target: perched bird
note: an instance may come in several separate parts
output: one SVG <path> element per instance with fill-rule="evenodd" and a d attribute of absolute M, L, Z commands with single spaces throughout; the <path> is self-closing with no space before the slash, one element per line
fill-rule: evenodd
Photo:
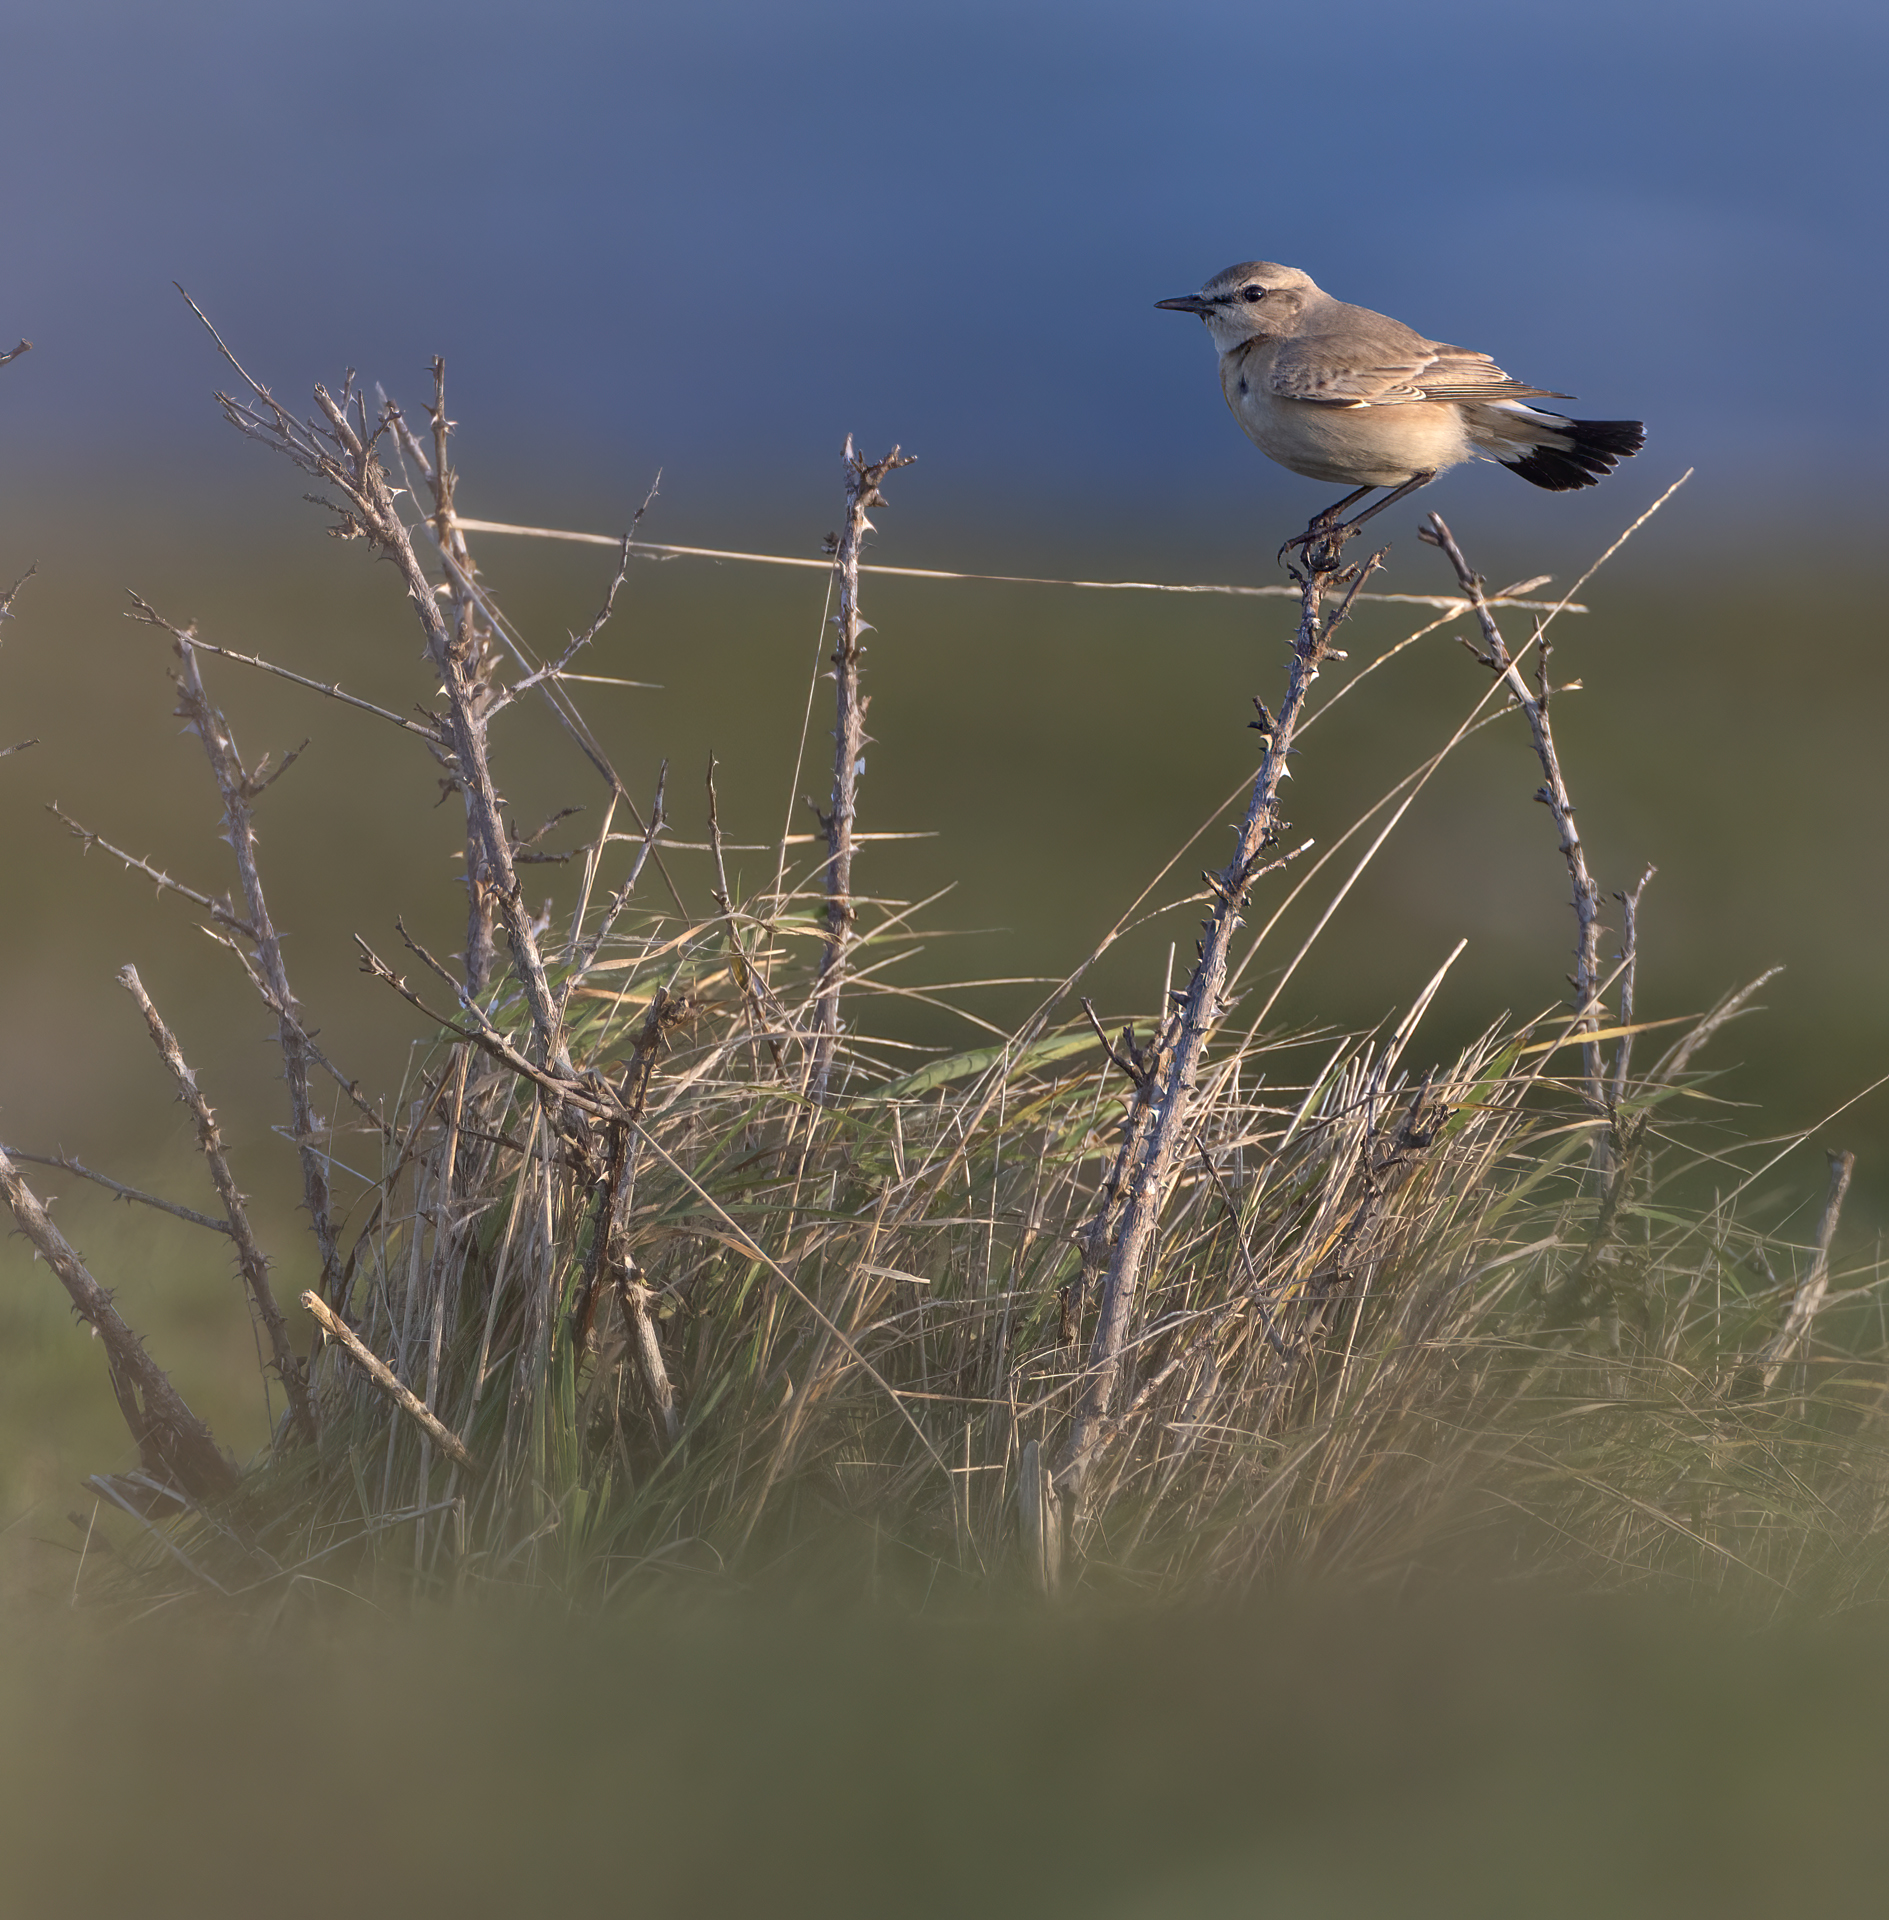
<path fill-rule="evenodd" d="M 1645 444 L 1643 424 L 1633 421 L 1578 421 L 1524 404 L 1533 399 L 1570 397 L 1516 381 L 1482 353 L 1430 340 L 1388 316 L 1333 299 L 1300 270 L 1267 261 L 1228 267 L 1196 293 L 1157 302 L 1159 308 L 1199 315 L 1218 348 L 1223 393 L 1240 427 L 1270 458 L 1299 474 L 1355 488 L 1287 546 L 1343 538 L 1372 515 L 1426 484 L 1448 467 L 1476 457 L 1494 459 L 1537 486 L 1556 491 L 1588 487 Z M 1336 525 L 1343 512 L 1380 487 L 1394 490 L 1343 527 Z"/>

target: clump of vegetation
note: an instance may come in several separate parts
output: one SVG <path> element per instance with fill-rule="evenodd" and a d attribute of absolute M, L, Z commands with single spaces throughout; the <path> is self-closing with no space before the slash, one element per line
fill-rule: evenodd
<path fill-rule="evenodd" d="M 1698 1050 L 1751 1001 L 1752 982 L 1635 1067 L 1635 887 L 1613 962 L 1551 725 L 1548 623 L 1570 604 L 1487 592 L 1439 517 L 1427 533 L 1458 576 L 1427 627 L 1473 617 L 1489 696 L 1457 736 L 1517 708 L 1538 752 L 1578 923 L 1573 1004 L 1422 1067 L 1414 1049 L 1440 974 L 1389 1034 L 1282 1033 L 1238 993 L 1266 939 L 1237 944 L 1266 884 L 1300 886 L 1277 797 L 1316 683 L 1375 565 L 1316 547 L 1295 575 L 1300 617 L 1284 697 L 1258 710 L 1260 765 L 1228 865 L 1202 876 L 1197 962 L 1149 1019 L 1105 1023 L 1078 992 L 1090 955 L 1016 1031 L 900 1072 L 871 1041 L 871 1005 L 914 926 L 911 906 L 857 889 L 862 541 L 899 457 L 846 456 L 847 523 L 834 545 L 836 760 L 817 835 L 782 834 L 769 885 L 731 888 L 709 780 L 712 905 L 691 910 L 665 868 L 665 785 L 639 807 L 573 700 L 573 663 L 604 626 L 637 548 L 632 530 L 598 618 L 550 660 L 534 656 L 483 587 L 456 503 L 441 367 L 424 436 L 352 378 L 302 420 L 243 374 L 225 414 L 311 477 L 338 533 L 393 563 L 422 626 L 439 706 L 381 718 L 434 758 L 465 809 L 466 941 L 457 956 L 361 947 L 363 967 L 426 1014 L 441 1036 L 418 1084 L 370 1092 L 326 1057 L 291 984 L 257 862 L 253 812 L 272 776 L 243 762 L 200 670 L 220 650 L 139 601 L 136 616 L 169 632 L 182 711 L 207 752 L 238 874 L 229 897 L 190 896 L 276 1020 L 310 1232 L 299 1317 L 251 1229 L 207 1099 L 135 972 L 124 976 L 193 1116 L 223 1213 L 185 1216 L 232 1241 L 283 1415 L 266 1455 L 241 1469 L 218 1447 L 39 1205 L 12 1155 L 0 1154 L 7 1203 L 101 1341 L 143 1468 L 90 1483 L 140 1527 L 139 1587 L 275 1596 L 335 1580 L 434 1593 L 544 1585 L 596 1604 L 659 1579 L 741 1576 L 809 1559 L 877 1584 L 1122 1582 L 1153 1593 L 1330 1575 L 1395 1581 L 1459 1555 L 1598 1578 L 1849 1602 L 1879 1584 L 1878 1521 L 1889 1493 L 1884 1352 L 1824 1310 L 1880 1285 L 1831 1263 L 1850 1162 L 1838 1155 L 1812 1245 L 1788 1248 L 1736 1208 L 1754 1174 L 1692 1205 L 1699 1167 L 1745 1167 L 1698 1101 Z M 519 878 L 535 847 L 502 817 L 494 723 L 524 698 L 547 702 L 606 793 L 562 919 L 533 915 Z M 380 1179 L 342 1224 L 330 1158 L 341 1135 L 379 1141 Z M 1513 607 L 1535 617 L 1531 642 L 1512 653 L 1498 617 Z"/>

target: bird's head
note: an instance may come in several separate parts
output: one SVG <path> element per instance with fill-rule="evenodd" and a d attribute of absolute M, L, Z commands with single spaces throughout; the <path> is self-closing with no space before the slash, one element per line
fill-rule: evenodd
<path fill-rule="evenodd" d="M 1308 275 L 1294 268 L 1262 261 L 1234 265 L 1210 279 L 1198 293 L 1156 302 L 1161 309 L 1194 314 L 1202 319 L 1222 355 L 1258 337 L 1281 338 L 1293 334 L 1309 297 L 1317 297 L 1320 291 Z"/>

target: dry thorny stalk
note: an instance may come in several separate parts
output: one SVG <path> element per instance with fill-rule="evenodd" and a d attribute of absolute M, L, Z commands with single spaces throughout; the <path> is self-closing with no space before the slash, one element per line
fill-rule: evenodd
<path fill-rule="evenodd" d="M 857 454 L 850 435 L 845 445 L 847 513 L 844 530 L 833 543 L 839 592 L 838 633 L 833 659 L 837 696 L 834 779 L 830 811 L 819 816 L 829 849 L 825 875 L 827 938 L 819 969 L 813 1055 L 808 1078 L 808 1096 L 816 1105 L 825 1103 L 840 1031 L 839 1005 L 856 914 L 852 888 L 857 785 L 867 742 L 864 723 L 871 697 L 862 695 L 859 684 L 863 634 L 871 630 L 859 611 L 859 567 L 864 536 L 874 528 L 868 512 L 883 501 L 878 487 L 894 471 L 913 462 L 896 447 L 876 462 Z"/>
<path fill-rule="evenodd" d="M 1768 1397 L 1832 1300 L 1843 1160 L 1799 1280 L 1779 1279 L 1765 1241 L 1718 1203 L 1698 1218 L 1644 1204 L 1656 1152 L 1684 1161 L 1673 1105 L 1697 1051 L 1763 984 L 1726 998 L 1646 1075 L 1629 1072 L 1639 887 L 1627 892 L 1616 1053 L 1603 1075 L 1599 905 L 1553 742 L 1545 634 L 1531 690 L 1460 547 L 1434 517 L 1492 672 L 1530 725 L 1574 888 L 1578 961 L 1570 1013 L 1482 1041 L 1414 1079 L 1402 1064 L 1441 972 L 1387 1039 L 1226 1034 L 1235 930 L 1281 855 L 1280 789 L 1321 668 L 1372 567 L 1308 555 L 1284 699 L 1259 713 L 1262 755 L 1228 865 L 1203 877 L 1208 913 L 1193 972 L 1145 1042 L 1039 1013 L 1006 1041 L 893 1074 L 838 1003 L 875 993 L 911 922 L 892 904 L 863 920 L 851 873 L 864 723 L 858 557 L 881 480 L 904 460 L 847 457 L 848 523 L 834 546 L 839 588 L 834 792 L 818 865 L 747 900 L 731 888 L 710 769 L 711 913 L 691 913 L 663 861 L 664 783 L 645 819 L 571 703 L 561 673 L 611 616 L 632 552 L 627 538 L 602 612 L 551 661 L 536 664 L 483 585 L 455 509 L 442 367 L 435 362 L 430 448 L 352 379 L 301 421 L 246 375 L 227 417 L 319 480 L 341 531 L 395 562 L 422 625 L 447 704 L 416 722 L 133 608 L 172 639 L 182 711 L 204 745 L 238 866 L 239 901 L 191 891 L 139 855 L 108 850 L 203 912 L 275 1018 L 320 1280 L 301 1295 L 318 1337 L 308 1362 L 295 1353 L 206 1098 L 133 972 L 124 977 L 194 1117 L 222 1215 L 143 1196 L 61 1154 L 50 1162 L 230 1241 L 289 1407 L 268 1459 L 239 1476 L 47 1218 L 6 1155 L 0 1181 L 14 1216 L 100 1337 L 143 1469 L 92 1484 L 154 1532 L 168 1569 L 218 1593 L 279 1584 L 314 1566 L 447 1584 L 545 1579 L 598 1591 L 856 1536 L 932 1578 L 1015 1565 L 1053 1587 L 1065 1553 L 1160 1584 L 1307 1568 L 1402 1571 L 1451 1535 L 1519 1514 L 1539 1550 L 1696 1583 L 1794 1578 L 1813 1561 L 1844 1592 L 1885 1495 L 1876 1401 L 1846 1385 Z M 443 1044 L 392 1119 L 321 1051 L 289 983 L 256 866 L 253 812 L 275 775 L 244 763 L 200 676 L 202 653 L 274 674 L 419 735 L 466 806 L 467 935 L 458 973 L 401 930 L 420 986 L 362 942 L 362 964 L 437 1027 Z M 604 824 L 584 849 L 568 929 L 555 942 L 525 906 L 517 872 L 534 847 L 506 827 L 491 767 L 492 722 L 526 692 L 545 700 L 607 789 Z M 336 1129 L 317 1110 L 318 1074 L 382 1148 L 382 1174 L 348 1209 L 332 1193 Z M 1806 1487 L 1804 1523 L 1779 1527 L 1780 1490 Z M 417 473 L 428 511 L 415 528 L 399 512 Z M 1571 1084 L 1550 1072 L 1565 1047 L 1583 1060 Z M 654 870 L 670 904 L 638 892 Z"/>
<path fill-rule="evenodd" d="M 1280 788 L 1310 690 L 1329 651 L 1331 635 L 1349 614 L 1356 594 L 1382 555 L 1340 573 L 1311 565 L 1298 572 L 1303 597 L 1285 698 L 1275 718 L 1259 707 L 1264 753 L 1232 860 L 1222 872 L 1204 876 L 1214 900 L 1189 984 L 1175 1010 L 1165 1009 L 1151 1053 L 1130 1067 L 1136 1094 L 1105 1204 L 1090 1232 L 1091 1245 L 1107 1244 L 1107 1263 L 1084 1385 L 1051 1488 L 1064 1508 L 1077 1504 L 1111 1410 L 1147 1255 L 1176 1179 L 1195 1146 L 1195 1103 L 1208 1037 L 1221 1023 L 1231 946 L 1252 888 L 1262 874 L 1283 863 L 1263 860 L 1278 838 Z M 1323 600 L 1334 589 L 1344 596 L 1328 617 Z"/>

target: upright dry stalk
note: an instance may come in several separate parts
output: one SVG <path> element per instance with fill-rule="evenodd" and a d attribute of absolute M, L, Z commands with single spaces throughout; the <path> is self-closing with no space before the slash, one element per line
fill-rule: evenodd
<path fill-rule="evenodd" d="M 1577 1030 L 1590 1035 L 1599 1032 L 1599 888 L 1590 874 L 1575 817 L 1574 805 L 1559 765 L 1549 714 L 1552 691 L 1547 669 L 1549 649 L 1544 638 L 1537 641 L 1537 688 L 1531 691 L 1506 647 L 1484 592 L 1485 582 L 1470 567 L 1441 516 L 1433 511 L 1419 536 L 1445 553 L 1479 621 L 1487 650 L 1477 658 L 1505 682 L 1527 722 L 1546 781 L 1535 797 L 1551 811 L 1571 881 L 1577 929 L 1575 988 Z M 1606 1089 L 1600 1043 L 1591 1037 L 1582 1044 L 1583 1076 L 1589 1108 L 1598 1113 L 1606 1110 Z"/>
<path fill-rule="evenodd" d="M 1220 873 L 1205 876 L 1214 897 L 1195 967 L 1178 1010 L 1166 1015 L 1161 1033 L 1135 1063 L 1138 1097 L 1130 1113 L 1124 1180 L 1081 1397 L 1052 1484 L 1067 1513 L 1079 1501 L 1096 1443 L 1102 1438 L 1114 1397 L 1146 1259 L 1180 1164 L 1191 1149 L 1199 1068 L 1210 1036 L 1220 1021 L 1231 946 L 1252 886 L 1268 866 L 1262 858 L 1276 837 L 1280 814 L 1278 794 L 1308 695 L 1336 627 L 1347 617 L 1361 584 L 1378 562 L 1374 559 L 1343 573 L 1311 564 L 1299 575 L 1302 608 L 1284 700 L 1276 718 L 1261 711 L 1266 748 L 1232 860 Z M 1324 596 L 1335 586 L 1345 586 L 1345 597 L 1329 619 L 1322 618 Z"/>
<path fill-rule="evenodd" d="M 246 910 L 246 923 L 238 930 L 253 944 L 257 969 L 268 991 L 264 997 L 277 1016 L 279 1042 L 290 1100 L 292 1128 L 300 1159 L 304 1199 L 319 1249 L 323 1297 L 334 1298 L 342 1265 L 333 1218 L 327 1154 L 321 1140 L 311 1092 L 313 1054 L 300 1007 L 290 986 L 280 941 L 269 912 L 259 874 L 252 804 L 290 762 L 269 774 L 266 759 L 252 773 L 244 766 L 225 717 L 208 699 L 193 647 L 194 629 L 179 629 L 134 594 L 133 618 L 170 634 L 179 665 L 173 677 L 180 696 L 179 710 L 201 741 L 223 803 L 227 839 L 234 853 Z M 313 1437 L 313 1427 L 297 1407 L 297 1425 Z M 297 1390 L 289 1386 L 292 1405 Z"/>
<path fill-rule="evenodd" d="M 864 535 L 873 529 L 868 510 L 883 502 L 877 487 L 893 471 L 911 463 L 915 456 L 902 456 L 897 445 L 882 459 L 870 463 L 857 453 L 850 434 L 845 443 L 847 518 L 836 549 L 841 604 L 835 622 L 838 633 L 833 659 L 837 691 L 834 779 L 830 811 L 820 816 L 829 847 L 825 873 L 827 940 L 816 981 L 813 1056 L 807 1082 L 809 1098 L 817 1104 L 825 1102 L 840 1030 L 839 1005 L 856 911 L 851 894 L 857 785 L 866 739 L 864 724 L 869 699 L 859 689 L 860 637 L 873 629 L 860 617 L 859 568 Z"/>
<path fill-rule="evenodd" d="M 149 997 L 134 966 L 127 965 L 117 977 L 139 1007 L 158 1052 L 178 1084 L 181 1099 L 191 1113 L 212 1181 L 223 1205 L 243 1278 L 268 1339 L 273 1366 L 282 1382 L 297 1432 L 310 1443 L 318 1438 L 316 1414 L 301 1361 L 295 1353 L 268 1276 L 268 1264 L 249 1226 L 245 1198 L 238 1188 L 226 1156 L 216 1119 L 173 1035 Z"/>
<path fill-rule="evenodd" d="M 4 1150 L 0 1148 L 0 1190 L 16 1224 L 65 1287 L 79 1316 L 89 1324 L 104 1346 L 113 1389 L 148 1473 L 167 1479 L 193 1498 L 212 1499 L 233 1489 L 238 1475 L 202 1421 L 194 1414 L 115 1309 L 110 1293 L 93 1278 L 76 1252 L 59 1232 Z"/>
<path fill-rule="evenodd" d="M 1608 1094 L 1608 1104 L 1615 1128 L 1619 1128 L 1631 1058 L 1638 949 L 1638 917 L 1641 898 L 1658 870 L 1648 865 L 1636 887 L 1613 896 L 1622 904 L 1623 922 L 1619 980 L 1619 1025 L 1623 1030 L 1617 1044 Z"/>
<path fill-rule="evenodd" d="M 435 447 L 430 459 L 398 410 L 390 404 L 386 411 L 402 447 L 421 470 L 432 496 L 434 538 L 446 564 L 447 587 L 455 645 L 467 663 L 468 697 L 475 712 L 487 719 L 493 699 L 491 677 L 496 658 L 489 633 L 480 629 L 476 567 L 454 510 L 457 475 L 449 460 L 449 437 L 453 424 L 445 410 L 445 360 L 436 355 L 431 364 L 434 396 L 427 409 Z M 467 992 L 482 997 L 491 979 L 495 957 L 494 929 L 497 901 L 497 884 L 484 838 L 478 830 L 468 802 L 465 866 L 468 914 L 464 959 Z"/>
<path fill-rule="evenodd" d="M 1811 1268 L 1798 1288 L 1781 1326 L 1745 1371 L 1743 1383 L 1754 1383 L 1759 1390 L 1769 1390 L 1781 1369 L 1806 1338 L 1828 1291 L 1830 1249 L 1854 1169 L 1855 1155 L 1846 1151 L 1829 1153 L 1830 1183 L 1818 1228 Z"/>

